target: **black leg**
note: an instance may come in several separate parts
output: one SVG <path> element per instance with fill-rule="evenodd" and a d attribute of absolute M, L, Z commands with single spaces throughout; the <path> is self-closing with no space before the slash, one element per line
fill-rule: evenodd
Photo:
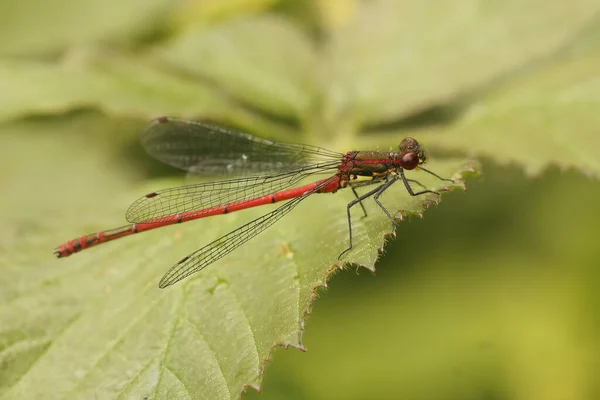
<path fill-rule="evenodd" d="M 350 183 L 350 185 L 356 198 L 347 205 L 347 213 L 349 233 L 349 244 L 348 248 L 341 252 L 338 257 L 338 261 L 346 253 L 353 248 L 352 237 L 351 208 L 358 203 L 361 204 L 366 217 L 366 211 L 362 202 L 362 201 L 374 195 L 374 200 L 383 211 L 392 223 L 392 233 L 395 234 L 396 222 L 394 218 L 388 210 L 383 205 L 379 200 L 379 196 L 400 178 L 402 180 L 408 192 L 412 196 L 416 196 L 428 193 L 433 193 L 439 196 L 439 193 L 428 189 L 418 181 L 406 178 L 402 169 L 400 169 L 400 175 L 395 175 L 383 184 L 372 190 L 360 196 L 356 192 L 355 188 L 375 184 L 381 182 L 377 180 L 367 181 L 361 181 L 354 184 Z M 426 189 L 415 193 L 409 183 L 410 181 Z M 428 172 L 443 180 L 448 180 L 440 177 L 427 170 L 422 169 Z"/>
<path fill-rule="evenodd" d="M 361 202 L 359 203 L 363 211 L 364 215 L 364 217 L 367 217 L 367 212 L 365 207 L 363 203 Z M 359 197 L 358 193 L 356 191 L 355 187 L 351 186 L 352 191 L 354 194 L 356 199 L 360 198 Z"/>
<path fill-rule="evenodd" d="M 427 189 L 427 187 L 426 187 L 418 181 L 417 180 L 409 179 L 407 177 L 406 181 L 409 182 L 414 183 L 418 185 L 424 189 Z"/>
<path fill-rule="evenodd" d="M 443 181 L 446 181 L 454 183 L 455 182 L 451 179 L 449 179 L 443 178 L 431 171 L 427 169 L 420 166 L 418 168 L 434 176 Z"/>
<path fill-rule="evenodd" d="M 399 175 L 394 175 L 392 179 L 391 179 L 383 185 L 379 187 L 377 192 L 374 196 L 374 200 L 377 204 L 384 212 L 390 220 L 392 224 L 392 234 L 395 235 L 396 227 L 396 220 L 391 214 L 383 205 L 379 200 L 379 198 L 383 193 L 386 190 L 394 183 L 399 179 Z"/>
<path fill-rule="evenodd" d="M 355 181 L 348 183 L 351 188 L 356 198 L 360 198 L 356 190 L 356 188 L 367 186 L 380 183 L 382 181 L 374 179 L 373 180 L 363 181 Z M 367 213 L 366 209 L 364 205 L 361 200 L 360 204 L 364 214 L 364 217 L 367 217 Z"/>
<path fill-rule="evenodd" d="M 353 246 L 352 239 L 352 233 L 351 212 L 351 208 L 358 203 L 360 203 L 367 198 L 372 196 L 378 192 L 380 188 L 388 184 L 388 181 L 382 185 L 360 196 L 348 203 L 347 208 L 347 214 L 349 233 L 349 247 L 340 253 L 337 260 L 341 259 L 342 255 L 351 250 Z"/>
<path fill-rule="evenodd" d="M 404 170 L 400 168 L 400 175 L 403 182 L 408 192 L 411 196 L 416 196 L 421 195 L 427 193 L 433 193 L 439 196 L 439 193 L 431 190 L 424 190 L 416 193 L 413 191 L 404 174 Z"/>

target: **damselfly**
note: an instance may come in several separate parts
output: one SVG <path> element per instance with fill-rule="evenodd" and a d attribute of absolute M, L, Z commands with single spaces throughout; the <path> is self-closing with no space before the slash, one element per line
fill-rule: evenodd
<path fill-rule="evenodd" d="M 237 175 L 237 178 L 165 189 L 147 194 L 133 203 L 125 214 L 129 225 L 83 236 L 70 240 L 54 249 L 57 257 L 65 257 L 95 245 L 140 232 L 215 215 L 224 214 L 262 205 L 286 201 L 283 205 L 215 240 L 180 260 L 161 279 L 158 287 L 165 288 L 204 268 L 228 254 L 266 229 L 292 210 L 303 200 L 314 193 L 334 193 L 343 188 L 350 188 L 356 197 L 347 205 L 349 246 L 339 254 L 339 258 L 353 247 L 351 208 L 359 203 L 365 213 L 364 200 L 371 196 L 392 223 L 393 233 L 397 222 L 378 198 L 394 183 L 401 180 L 411 197 L 435 192 L 425 188 L 415 192 L 410 183 L 422 186 L 418 181 L 406 178 L 405 170 L 420 169 L 442 180 L 451 182 L 424 168 L 426 154 L 414 138 L 405 138 L 400 144 L 397 152 L 361 151 L 350 151 L 344 154 L 309 145 L 278 143 L 207 123 L 163 117 L 153 121 L 142 135 L 142 144 L 148 153 L 164 163 L 192 172 L 210 175 Z M 310 183 L 297 186 L 309 176 L 327 174 L 326 178 L 316 179 Z M 356 189 L 366 186 L 376 186 L 360 196 Z"/>

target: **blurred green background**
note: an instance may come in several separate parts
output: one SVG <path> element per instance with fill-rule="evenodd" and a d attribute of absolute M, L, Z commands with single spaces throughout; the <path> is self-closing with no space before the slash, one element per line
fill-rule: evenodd
<path fill-rule="evenodd" d="M 236 398 L 245 386 L 260 385 L 263 358 L 268 356 L 260 395 L 250 387 L 242 396 L 250 399 L 600 399 L 600 319 L 600 184 L 600 5 L 595 1 L 456 1 L 330 0 L 61 1 L 55 2 L 0 0 L 0 373 L 0 398 Z M 161 115 L 209 119 L 267 137 L 316 144 L 338 150 L 388 148 L 411 134 L 430 149 L 431 169 L 450 176 L 481 160 L 482 177 L 468 175 L 467 190 L 445 193 L 440 204 L 400 224 L 396 239 L 388 241 L 374 276 L 365 268 L 338 270 L 316 299 L 300 338 L 296 330 L 315 286 L 322 284 L 345 241 L 345 195 L 315 199 L 264 237 L 264 243 L 250 245 L 227 265 L 170 291 L 158 291 L 156 281 L 174 261 L 241 223 L 236 218 L 141 235 L 64 260 L 53 260 L 51 250 L 63 240 L 119 224 L 127 204 L 145 192 L 186 182 L 184 175 L 145 156 L 137 138 L 147 121 Z M 369 218 L 357 222 L 362 243 L 350 260 L 372 266 L 389 224 L 371 208 Z M 237 317 L 213 294 L 224 276 L 246 310 L 258 356 L 250 360 Z M 202 346 L 185 334 L 172 334 L 183 319 L 205 328 L 206 353 L 195 353 Z M 423 206 L 397 194 L 387 199 L 388 206 L 419 214 Z M 289 243 L 297 259 L 290 261 L 280 255 Z M 281 349 L 269 352 L 275 342 L 309 350 Z M 290 263 L 298 263 L 293 276 L 278 273 Z"/>

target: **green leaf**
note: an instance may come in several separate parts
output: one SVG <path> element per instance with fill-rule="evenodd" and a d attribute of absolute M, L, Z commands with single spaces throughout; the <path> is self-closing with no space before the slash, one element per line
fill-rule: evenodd
<path fill-rule="evenodd" d="M 514 164 L 521 166 L 529 175 L 536 175 L 553 164 L 564 169 L 573 168 L 589 176 L 600 177 L 600 159 L 597 152 L 600 147 L 600 81 L 597 67 L 600 63 L 600 24 L 587 27 L 573 42 L 549 59 L 545 59 L 516 75 L 507 82 L 491 89 L 484 95 L 470 99 L 464 104 L 450 104 L 465 109 L 451 126 L 439 127 L 418 133 L 424 143 L 431 143 L 439 148 L 473 156 L 485 156 L 502 165 Z M 368 138 L 370 142 L 387 143 L 403 132 L 393 130 L 386 132 L 382 131 Z"/>
<path fill-rule="evenodd" d="M 550 165 L 557 165 L 564 169 L 573 168 L 588 175 L 600 178 L 600 159 L 597 154 L 600 147 L 600 82 L 597 67 L 600 63 L 600 29 L 596 29 L 596 41 L 582 49 L 576 48 L 580 43 L 576 42 L 571 50 L 557 61 L 526 73 L 473 104 L 464 117 L 455 124 L 447 134 L 436 136 L 436 144 L 444 148 L 453 149 L 469 154 L 484 155 L 501 164 L 519 164 L 531 175 L 538 174 Z"/>
<path fill-rule="evenodd" d="M 248 111 L 209 85 L 170 72 L 156 65 L 156 60 L 147 59 L 145 64 L 138 58 L 115 53 L 91 53 L 81 54 L 57 63 L 26 60 L 0 60 L 0 120 L 9 120 L 29 115 L 61 113 L 76 109 L 93 107 L 118 117 L 140 117 L 148 120 L 163 115 L 174 115 L 191 118 L 201 116 L 208 119 L 218 119 L 240 125 L 252 126 L 254 130 L 273 134 L 290 141 L 293 134 L 288 128 Z"/>
<path fill-rule="evenodd" d="M 47 62 L 0 60 L 0 89 L 4 95 L 0 99 L 0 119 L 10 119 L 33 113 L 61 113 L 74 108 L 93 107 L 115 114 L 125 116 L 140 116 L 148 119 L 166 113 L 179 113 L 185 115 L 196 115 L 200 109 L 206 115 L 216 115 L 226 107 L 226 101 L 212 90 L 205 86 L 142 64 L 129 59 L 111 54 L 105 60 L 101 60 L 102 54 L 82 54 L 79 58 L 66 60 L 59 64 Z"/>
<path fill-rule="evenodd" d="M 143 187 L 131 188 L 135 174 L 123 161 L 116 162 L 102 143 L 104 130 L 114 129 L 115 123 L 85 115 L 60 121 L 41 121 L 5 126 L 1 135 L 0 171 L 16 171 L 6 176 L 1 202 L 2 246 L 0 296 L 0 344 L 1 398 L 76 398 L 101 397 L 238 398 L 246 386 L 259 387 L 265 362 L 276 344 L 302 348 L 303 323 L 318 288 L 325 285 L 339 254 L 348 244 L 345 206 L 353 197 L 350 191 L 311 196 L 284 220 L 209 268 L 164 291 L 157 288 L 158 279 L 178 259 L 239 225 L 266 212 L 270 207 L 250 210 L 157 230 L 110 243 L 61 260 L 52 260 L 51 250 L 62 240 L 122 223 L 120 214 L 133 199 L 149 191 L 184 183 L 176 179 L 147 182 Z M 360 209 L 353 210 L 354 248 L 346 259 L 373 268 L 384 240 L 383 235 L 391 230 L 391 223 L 371 201 L 366 203 L 369 216 L 362 219 Z M 436 195 L 412 199 L 399 183 L 381 198 L 387 206 L 403 210 L 404 215 L 423 212 L 425 200 L 430 205 L 438 199 Z M 451 188 L 461 188 L 461 174 L 472 169 L 460 160 L 432 160 L 429 168 L 444 176 L 453 176 L 458 182 Z M 443 188 L 445 184 L 423 172 L 413 174 L 429 188 Z M 32 159 L 23 159 L 25 153 L 38 155 Z"/>
<path fill-rule="evenodd" d="M 56 0 L 50 4 L 45 1 L 31 1 L 5 0 L 0 3 L 0 55 L 5 56 L 20 56 L 61 52 L 70 47 L 87 45 L 98 42 L 120 43 L 130 41 L 132 35 L 149 34 L 148 27 L 159 19 L 172 2 L 165 0 L 128 0 L 98 1 Z"/>
<path fill-rule="evenodd" d="M 436 3 L 395 1 L 359 2 L 349 10 L 338 7 L 343 17 L 333 18 L 338 24 L 330 28 L 332 40 L 327 44 L 329 80 L 326 90 L 326 106 L 338 113 L 352 112 L 358 114 L 357 119 L 373 123 L 393 120 L 431 105 L 449 100 L 463 92 L 473 90 L 510 73 L 555 51 L 578 35 L 582 26 L 596 24 L 600 3 L 592 0 L 578 0 L 564 7 L 542 0 L 514 0 L 506 2 L 450 1 Z M 329 7 L 329 2 L 325 1 L 323 7 Z"/>
<path fill-rule="evenodd" d="M 317 89 L 316 68 L 318 60 L 312 44 L 306 36 L 289 22 L 279 17 L 264 15 L 246 19 L 234 19 L 208 29 L 202 28 L 187 31 L 158 50 L 161 59 L 187 72 L 214 82 L 232 95 L 254 106 L 285 117 L 302 115 L 312 103 Z"/>

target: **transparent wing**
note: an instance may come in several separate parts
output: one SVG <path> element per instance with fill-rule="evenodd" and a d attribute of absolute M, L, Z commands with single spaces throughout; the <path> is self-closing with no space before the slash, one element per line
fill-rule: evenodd
<path fill-rule="evenodd" d="M 164 275 L 159 284 L 159 288 L 164 288 L 173 284 L 185 278 L 190 275 L 199 271 L 233 251 L 272 225 L 288 213 L 307 197 L 328 185 L 338 178 L 336 175 L 319 184 L 312 190 L 300 196 L 288 201 L 276 209 L 244 225 L 197 250 L 181 260 L 176 264 Z"/>
<path fill-rule="evenodd" d="M 340 160 L 343 154 L 323 149 L 315 146 L 275 142 L 255 137 L 249 134 L 207 123 L 162 117 L 151 122 L 142 135 L 142 145 L 150 155 L 167 164 L 193 173 L 209 175 L 233 175 L 240 176 L 247 175 L 270 174 L 294 170 L 309 165 L 323 163 L 333 159 Z"/>
<path fill-rule="evenodd" d="M 178 187 L 165 189 L 150 193 L 136 200 L 129 208 L 126 213 L 126 219 L 133 224 L 150 220 L 154 223 L 159 223 L 176 214 L 198 210 L 204 210 L 223 205 L 230 205 L 274 193 L 296 185 L 306 178 L 312 175 L 326 173 L 334 175 L 340 160 L 305 167 L 271 176 L 264 176 L 246 177 L 206 183 L 194 184 Z"/>

